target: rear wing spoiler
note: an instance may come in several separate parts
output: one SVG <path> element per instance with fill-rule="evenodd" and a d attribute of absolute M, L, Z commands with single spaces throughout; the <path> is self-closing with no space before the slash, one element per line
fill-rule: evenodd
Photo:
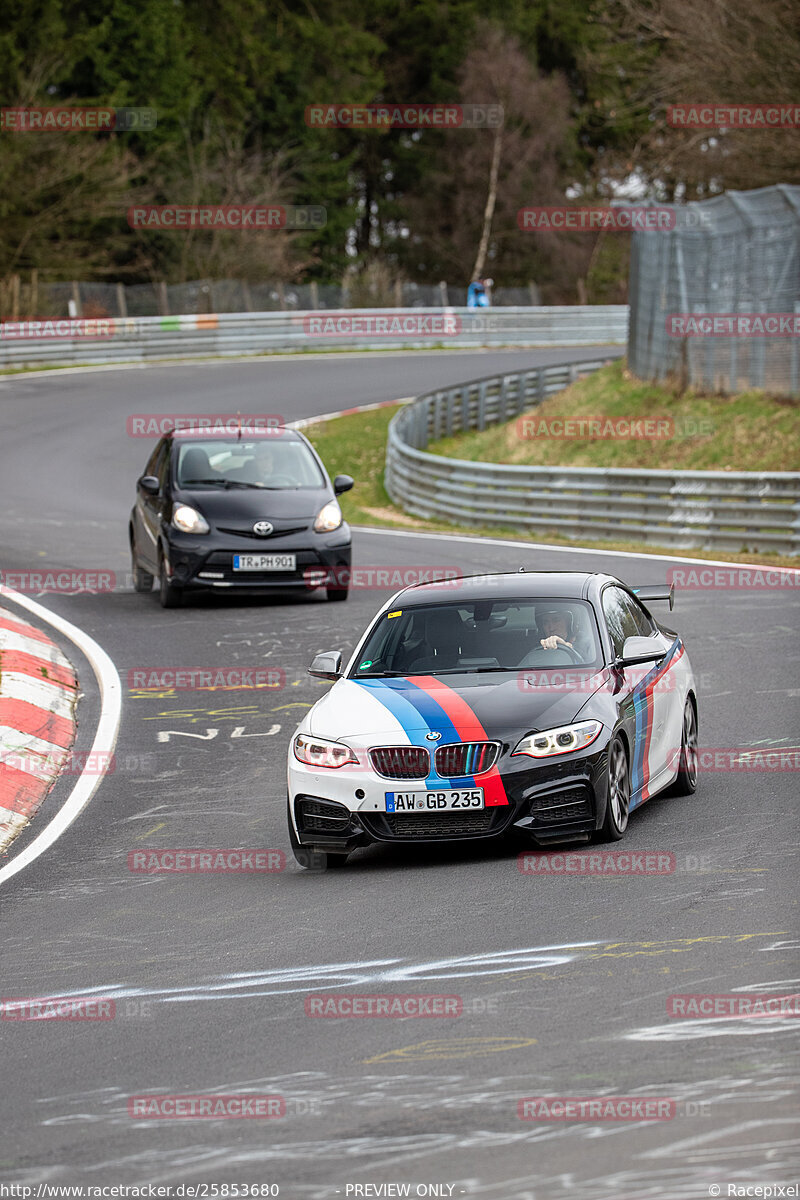
<path fill-rule="evenodd" d="M 656 601 L 668 601 L 670 611 L 674 608 L 674 602 L 675 588 L 674 584 L 666 585 L 651 585 L 635 587 L 631 588 L 632 592 L 641 600 L 645 603 Z"/>

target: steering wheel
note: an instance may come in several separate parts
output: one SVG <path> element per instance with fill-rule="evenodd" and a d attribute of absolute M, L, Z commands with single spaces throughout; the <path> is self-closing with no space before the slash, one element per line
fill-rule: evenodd
<path fill-rule="evenodd" d="M 559 645 L 555 651 L 539 647 L 529 652 L 520 664 L 518 669 L 524 669 L 536 666 L 537 656 L 546 655 L 561 652 L 565 653 L 572 662 L 578 665 L 583 665 L 583 659 L 581 655 L 571 647 L 566 645 Z"/>

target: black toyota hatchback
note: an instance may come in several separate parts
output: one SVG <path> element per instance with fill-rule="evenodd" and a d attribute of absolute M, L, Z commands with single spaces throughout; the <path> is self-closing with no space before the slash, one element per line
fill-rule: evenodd
<path fill-rule="evenodd" d="M 199 590 L 258 594 L 304 591 L 326 585 L 328 600 L 346 600 L 352 538 L 336 497 L 354 486 L 352 477 L 338 474 L 332 483 L 319 457 L 307 439 L 296 430 L 282 429 L 215 434 L 198 430 L 171 431 L 159 440 L 137 484 L 137 497 L 130 516 L 129 535 L 135 591 L 149 593 L 156 578 L 162 606 L 177 607 L 186 593 Z"/>

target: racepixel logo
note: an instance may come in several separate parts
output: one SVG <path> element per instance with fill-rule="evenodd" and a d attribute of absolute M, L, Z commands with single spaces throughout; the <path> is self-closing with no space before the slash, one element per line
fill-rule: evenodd
<path fill-rule="evenodd" d="M 768 104 L 722 104 L 700 103 L 671 105 L 667 106 L 667 125 L 673 128 L 697 129 L 702 128 L 727 129 L 800 129 L 800 105 L 776 103 Z"/>
<path fill-rule="evenodd" d="M 0 586 L 25 594 L 36 595 L 51 593 L 64 593 L 68 594 L 87 593 L 92 594 L 112 592 L 116 589 L 116 576 L 114 572 L 71 568 L 54 568 L 48 569 L 0 571 Z"/>
<path fill-rule="evenodd" d="M 384 131 L 394 128 L 417 130 L 429 130 L 502 128 L 504 121 L 504 111 L 501 105 L 472 104 L 468 105 L 424 103 L 420 104 L 384 103 L 380 104 L 360 105 L 317 104 L 305 108 L 305 124 L 312 128 L 339 128 Z"/>
<path fill-rule="evenodd" d="M 284 852 L 276 849 L 215 849 L 170 849 L 129 851 L 127 858 L 128 870 L 133 873 L 154 874 L 166 873 L 179 874 L 197 873 L 201 874 L 276 873 L 285 870 L 286 860 Z"/>
<path fill-rule="evenodd" d="M 800 571 L 789 569 L 746 567 L 741 568 L 693 567 L 669 568 L 667 575 L 667 583 L 688 590 L 748 590 L 800 588 Z"/>
<path fill-rule="evenodd" d="M 668 875 L 676 872 L 676 855 L 671 852 L 658 852 L 594 851 L 590 852 L 544 853 L 519 853 L 517 860 L 518 871 L 525 874 L 544 875 L 594 875 L 603 877 L 625 875 Z"/>
<path fill-rule="evenodd" d="M 329 1018 L 410 1018 L 457 1017 L 462 1016 L 463 1000 L 458 995 L 405 994 L 363 995 L 321 994 L 305 996 L 304 1010 L 308 1017 Z"/>
<path fill-rule="evenodd" d="M 140 413 L 130 415 L 126 421 L 127 436 L 149 438 L 160 437 L 172 431 L 196 430 L 204 435 L 226 437 L 232 435 L 246 437 L 265 434 L 277 436 L 283 433 L 285 426 L 285 419 L 278 414 L 185 413 Z"/>
<path fill-rule="evenodd" d="M 157 110 L 153 108 L 110 108 L 93 106 L 89 107 L 0 108 L 0 131 L 18 133 L 52 133 L 143 132 L 155 129 L 157 125 Z"/>
<path fill-rule="evenodd" d="M 52 1020 L 87 1021 L 112 1020 L 116 1015 L 116 1003 L 111 998 L 82 996 L 83 997 L 38 997 L 15 998 L 5 997 L 0 1000 L 0 1019 L 7 1021 L 29 1021 Z"/>
<path fill-rule="evenodd" d="M 538 1096 L 522 1098 L 518 1102 L 518 1119 L 529 1121 L 619 1121 L 672 1120 L 676 1116 L 677 1105 L 675 1100 L 656 1096 L 634 1097 L 563 1097 Z"/>
<path fill-rule="evenodd" d="M 460 568 L 453 566 L 434 568 L 426 566 L 416 566 L 397 568 L 371 566 L 351 568 L 342 566 L 329 568 L 319 567 L 309 567 L 304 570 L 304 581 L 310 589 L 322 587 L 341 589 L 351 587 L 355 589 L 396 591 L 403 588 L 429 583 L 436 583 L 446 587 L 458 587 L 464 576 Z"/>
<path fill-rule="evenodd" d="M 285 1117 L 287 1110 L 286 1101 L 283 1096 L 248 1093 L 244 1094 L 190 1095 L 141 1095 L 130 1097 L 127 1103 L 128 1116 L 134 1119 L 279 1119 Z"/>
<path fill-rule="evenodd" d="M 126 673 L 129 691 L 174 692 L 178 691 L 263 689 L 282 690 L 286 685 L 286 672 L 280 668 L 250 668 L 236 667 L 226 668 L 167 667 L 163 668 L 132 668 Z"/>
<path fill-rule="evenodd" d="M 302 319 L 304 333 L 311 338 L 368 337 L 381 338 L 390 337 L 430 339 L 438 339 L 458 336 L 462 331 L 461 317 L 454 313 L 438 311 L 433 313 L 413 313 L 380 315 L 372 313 L 305 314 Z"/>
<path fill-rule="evenodd" d="M 714 423 L 704 419 L 699 421 L 692 418 L 680 422 L 668 417 L 628 418 L 617 418 L 582 416 L 546 419 L 532 416 L 519 418 L 516 424 L 516 434 L 522 440 L 546 439 L 563 440 L 637 440 L 660 441 L 712 436 L 715 431 Z"/>
<path fill-rule="evenodd" d="M 84 339 L 113 337 L 115 332 L 115 321 L 111 319 L 95 319 L 43 317 L 28 318 L 20 321 L 5 321 L 0 324 L 0 340 L 46 339 L 50 338 L 71 339 L 75 338 Z"/>
<path fill-rule="evenodd" d="M 325 227 L 327 220 L 327 209 L 319 205 L 191 205 L 165 205 L 135 206 L 128 209 L 127 218 L 129 226 L 135 229 L 155 229 L 169 231 L 200 229 L 236 231 L 301 230 L 317 230 Z"/>
<path fill-rule="evenodd" d="M 665 324 L 667 335 L 675 338 L 702 337 L 771 338 L 777 337 L 792 338 L 800 336 L 800 313 L 732 313 L 728 312 L 706 313 L 677 312 L 668 314 Z"/>
<path fill-rule="evenodd" d="M 759 1018 L 764 1017 L 795 1018 L 800 1017 L 800 994 L 757 993 L 700 994 L 674 994 L 667 997 L 666 1006 L 667 1016 L 674 1018 L 710 1019 L 733 1018 Z"/>

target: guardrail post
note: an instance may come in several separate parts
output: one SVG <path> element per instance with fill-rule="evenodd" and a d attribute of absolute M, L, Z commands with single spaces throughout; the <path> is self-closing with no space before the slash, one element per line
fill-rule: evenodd
<path fill-rule="evenodd" d="M 478 430 L 483 430 L 486 426 L 486 380 L 479 382 L 478 403 L 477 426 Z"/>

